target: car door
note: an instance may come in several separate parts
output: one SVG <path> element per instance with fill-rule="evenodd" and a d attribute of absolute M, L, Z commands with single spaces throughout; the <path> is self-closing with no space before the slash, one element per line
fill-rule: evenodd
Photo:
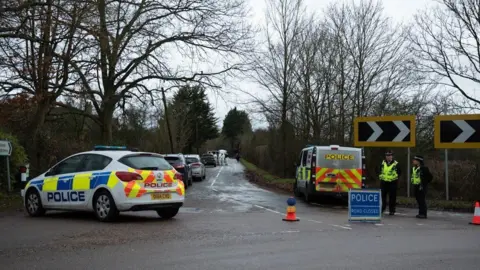
<path fill-rule="evenodd" d="M 84 153 L 79 155 L 72 156 L 62 161 L 49 170 L 45 175 L 43 183 L 41 198 L 42 196 L 42 202 L 47 208 L 70 209 L 72 205 L 71 202 L 78 200 L 85 200 L 78 193 L 74 194 L 71 193 L 73 179 L 75 174 L 82 164 L 82 162 L 86 155 Z"/>
<path fill-rule="evenodd" d="M 305 174 L 304 172 L 305 184 L 310 183 L 311 179 L 312 159 L 313 148 L 311 148 L 307 150 L 305 161 L 304 168 Z"/>
<path fill-rule="evenodd" d="M 83 158 L 82 164 L 75 175 L 73 179 L 72 186 L 72 191 L 79 192 L 77 193 L 86 200 L 81 200 L 75 201 L 71 203 L 72 207 L 78 209 L 82 209 L 87 206 L 89 201 L 91 201 L 94 191 L 92 187 L 94 187 L 97 180 L 104 175 L 109 176 L 111 172 L 107 171 L 102 174 L 102 172 L 108 165 L 112 160 L 111 158 L 103 155 L 97 154 L 86 154 L 84 160 Z"/>
<path fill-rule="evenodd" d="M 297 186 L 301 188 L 303 188 L 305 187 L 304 166 L 304 158 L 306 158 L 306 152 L 307 151 L 303 150 L 300 155 L 300 159 L 299 164 L 297 170 Z"/>

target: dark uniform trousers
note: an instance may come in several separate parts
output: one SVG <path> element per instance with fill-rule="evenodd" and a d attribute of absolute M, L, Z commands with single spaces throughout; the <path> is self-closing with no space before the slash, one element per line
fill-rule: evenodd
<path fill-rule="evenodd" d="M 389 210 L 391 213 L 395 213 L 396 202 L 397 190 L 397 180 L 395 180 L 390 182 L 384 181 L 382 179 L 381 183 L 382 203 L 382 212 L 386 211 L 386 206 L 387 194 L 389 198 Z"/>
<path fill-rule="evenodd" d="M 419 184 L 418 185 L 414 185 L 414 194 L 419 207 L 419 215 L 427 215 L 427 208 L 426 199 L 427 189 L 427 185 L 423 185 Z M 419 188 L 422 187 L 422 189 Z"/>

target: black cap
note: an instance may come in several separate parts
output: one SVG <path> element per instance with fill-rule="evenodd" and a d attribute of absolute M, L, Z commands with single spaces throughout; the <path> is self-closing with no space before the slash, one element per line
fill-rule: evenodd
<path fill-rule="evenodd" d="M 385 153 L 386 156 L 390 156 L 393 155 L 393 151 L 389 150 L 388 149 Z"/>
<path fill-rule="evenodd" d="M 423 162 L 424 160 L 423 156 L 417 155 L 416 155 L 412 158 L 415 160 L 419 160 L 417 161 Z"/>

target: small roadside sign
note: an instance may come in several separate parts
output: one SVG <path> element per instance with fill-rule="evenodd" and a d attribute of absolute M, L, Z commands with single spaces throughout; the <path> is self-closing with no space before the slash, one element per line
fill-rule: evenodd
<path fill-rule="evenodd" d="M 0 140 L 0 156 L 11 156 L 12 150 L 12 146 L 10 142 L 11 141 L 4 140 Z"/>
<path fill-rule="evenodd" d="M 382 203 L 381 198 L 381 190 L 377 189 L 350 189 L 348 194 L 349 210 L 349 221 L 358 221 L 373 222 L 377 222 L 381 220 L 381 207 Z"/>
<path fill-rule="evenodd" d="M 0 140 L 0 156 L 5 156 L 6 158 L 6 164 L 7 168 L 6 169 L 7 173 L 8 189 L 9 193 L 11 191 L 11 187 L 10 170 L 10 164 L 9 157 L 11 156 L 12 150 L 12 146 L 10 141 L 4 140 Z"/>

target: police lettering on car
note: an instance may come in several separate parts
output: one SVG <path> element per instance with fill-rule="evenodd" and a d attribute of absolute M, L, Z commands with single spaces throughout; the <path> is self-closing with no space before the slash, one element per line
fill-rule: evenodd
<path fill-rule="evenodd" d="M 68 192 L 62 191 L 64 192 L 48 192 L 47 195 L 47 199 L 48 201 L 61 202 L 74 202 L 81 201 L 81 202 L 85 201 L 85 192 L 81 192 L 73 191 Z"/>

